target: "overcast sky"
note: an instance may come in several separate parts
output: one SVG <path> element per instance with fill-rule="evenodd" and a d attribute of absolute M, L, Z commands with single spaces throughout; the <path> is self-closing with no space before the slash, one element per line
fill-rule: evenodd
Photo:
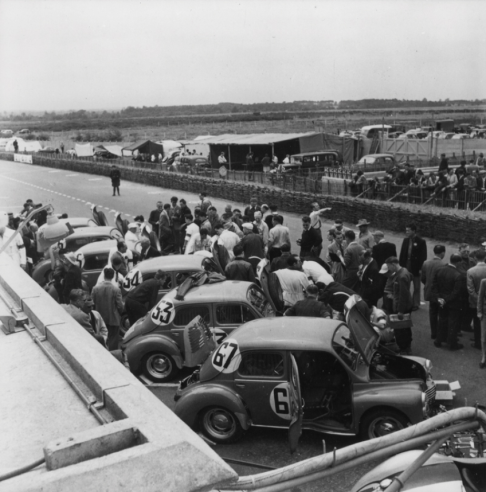
<path fill-rule="evenodd" d="M 240 103 L 377 98 L 422 99 L 486 99 L 486 0 L 356 0 L 262 0 L 258 1 L 208 0 L 0 0 L 0 111 L 92 109 L 119 109 L 129 106 L 175 105 L 232 102 Z"/>

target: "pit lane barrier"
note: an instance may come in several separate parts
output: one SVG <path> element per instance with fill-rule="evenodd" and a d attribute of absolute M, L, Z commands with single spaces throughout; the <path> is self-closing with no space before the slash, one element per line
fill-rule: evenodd
<path fill-rule="evenodd" d="M 6 327 L 9 337 L 20 336 L 15 318 L 10 311 L 16 307 L 20 318 L 25 314 L 24 328 L 47 357 L 51 355 L 64 378 L 71 372 L 83 386 L 78 388 L 74 381 L 68 382 L 91 412 L 98 413 L 105 424 L 88 430 L 61 436 L 45 444 L 39 451 L 39 458 L 44 454 L 45 464 L 30 471 L 11 478 L 5 478 L 0 484 L 2 492 L 81 490 L 88 492 L 101 490 L 114 492 L 121 489 L 152 491 L 204 491 L 236 481 L 238 475 L 211 448 L 183 423 L 72 318 L 41 288 L 6 255 L 0 255 L 1 329 Z M 23 422 L 19 422 L 14 415 L 3 415 L 1 419 L 8 419 L 22 431 Z"/>

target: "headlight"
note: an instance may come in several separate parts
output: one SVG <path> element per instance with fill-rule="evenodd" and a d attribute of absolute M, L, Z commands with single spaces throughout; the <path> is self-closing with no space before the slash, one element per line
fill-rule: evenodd
<path fill-rule="evenodd" d="M 425 362 L 425 367 L 427 371 L 428 372 L 430 373 L 433 368 L 433 366 L 430 360 L 427 359 Z"/>

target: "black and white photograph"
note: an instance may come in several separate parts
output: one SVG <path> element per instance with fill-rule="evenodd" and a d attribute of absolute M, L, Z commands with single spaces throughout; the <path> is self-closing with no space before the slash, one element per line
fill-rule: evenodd
<path fill-rule="evenodd" d="M 477 0 L 0 0 L 0 492 L 243 492 L 486 492 L 486 2 Z"/>

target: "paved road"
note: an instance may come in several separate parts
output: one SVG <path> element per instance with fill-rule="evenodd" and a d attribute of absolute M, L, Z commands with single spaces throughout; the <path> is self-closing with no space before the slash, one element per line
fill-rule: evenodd
<path fill-rule="evenodd" d="M 168 201 L 172 195 L 185 198 L 192 209 L 199 198 L 195 194 L 122 181 L 121 186 L 121 197 L 113 197 L 109 179 L 92 175 L 5 161 L 0 161 L 0 210 L 18 212 L 28 197 L 39 203 L 52 203 L 57 212 L 66 212 L 72 217 L 90 216 L 89 205 L 93 203 L 102 207 L 112 224 L 114 215 L 112 211 L 119 211 L 128 216 L 143 214 L 146 218 L 157 200 Z M 413 316 L 414 324 L 414 341 L 412 346 L 414 355 L 430 358 L 434 366 L 433 372 L 435 379 L 459 380 L 463 388 L 456 393 L 455 405 L 473 404 L 476 400 L 486 404 L 486 371 L 479 371 L 480 352 L 470 347 L 469 334 L 463 335 L 464 349 L 456 352 L 451 352 L 435 348 L 431 343 L 427 319 L 427 308 L 424 304 Z M 277 467 L 314 456 L 323 452 L 322 438 L 326 440 L 327 450 L 348 445 L 355 441 L 349 438 L 322 435 L 308 431 L 304 432 L 299 449 L 293 456 L 289 455 L 285 432 L 269 429 L 255 429 L 250 431 L 237 446 L 216 446 L 216 451 L 222 456 Z M 348 473 L 344 476 L 300 488 L 307 491 L 322 490 L 340 492 L 348 491 L 350 487 L 371 465 L 361 467 Z M 290 226 L 294 250 L 298 251 L 295 241 L 300 235 L 301 225 L 300 218 L 297 214 L 284 213 L 286 225 Z M 152 391 L 170 408 L 173 404 L 174 388 L 153 387 Z M 399 246 L 404 237 L 385 231 L 386 237 Z M 214 204 L 220 212 L 227 202 L 210 197 Z M 238 468 L 240 474 L 258 473 L 257 469 Z M 432 248 L 437 242 L 428 239 L 429 258 L 432 256 Z M 457 250 L 457 244 L 447 244 L 448 254 Z M 339 210 L 328 212 L 330 219 L 339 218 Z M 323 231 L 334 222 L 324 220 Z M 246 204 L 232 204 L 241 207 Z"/>

